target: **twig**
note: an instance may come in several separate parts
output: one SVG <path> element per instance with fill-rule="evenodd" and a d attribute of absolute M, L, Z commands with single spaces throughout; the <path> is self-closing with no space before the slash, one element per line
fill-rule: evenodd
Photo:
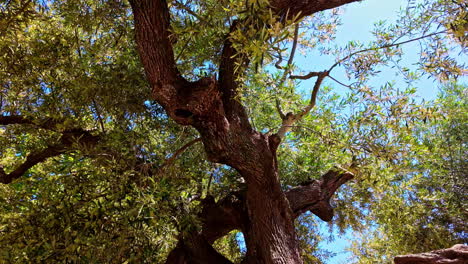
<path fill-rule="evenodd" d="M 96 102 L 93 97 L 92 101 L 96 112 L 101 128 L 102 132 L 105 133 L 105 129 L 102 117 L 101 116 L 98 106 Z"/>
<path fill-rule="evenodd" d="M 297 48 L 298 37 L 299 31 L 299 24 L 296 24 L 295 27 L 293 44 L 291 50 L 290 56 L 287 63 L 286 67 L 284 67 L 285 69 L 279 83 L 280 87 L 283 84 L 291 70 L 291 66 L 293 62 L 295 54 L 295 52 Z"/>
<path fill-rule="evenodd" d="M 385 45 L 378 47 L 365 49 L 354 52 L 337 61 L 337 62 L 330 67 L 328 71 L 330 72 L 337 66 L 346 60 L 357 54 L 369 51 L 373 51 L 381 49 L 388 48 L 405 44 L 419 40 L 432 36 L 443 33 L 444 33 L 448 32 L 446 30 L 433 33 L 416 38 L 396 43 Z"/>
<path fill-rule="evenodd" d="M 162 168 L 171 165 L 181 153 L 182 153 L 188 148 L 196 143 L 201 141 L 201 138 L 197 138 L 189 142 L 176 151 L 172 156 L 164 161 L 160 168 Z"/>
<path fill-rule="evenodd" d="M 286 66 L 284 67 L 280 66 L 279 64 L 282 60 L 281 54 L 279 52 L 280 58 L 280 60 L 274 65 L 279 69 L 284 69 L 283 75 L 279 81 L 278 86 L 282 86 L 286 80 L 287 76 L 291 71 L 291 65 L 292 65 L 297 47 L 298 38 L 299 32 L 299 26 L 298 22 L 295 26 L 293 44 L 292 46 L 290 55 Z M 285 119 L 285 116 L 281 109 L 281 107 L 279 99 L 276 99 L 276 107 L 279 114 L 282 120 Z"/>
<path fill-rule="evenodd" d="M 330 75 L 328 75 L 329 78 L 341 85 L 350 89 L 354 89 L 352 86 L 348 85 L 345 84 L 341 82 L 335 78 Z"/>
<path fill-rule="evenodd" d="M 206 20 L 205 20 L 197 14 L 192 10 L 183 4 L 178 1 L 174 1 L 175 6 L 179 8 L 180 9 L 182 9 L 199 20 L 200 21 L 206 23 Z"/>

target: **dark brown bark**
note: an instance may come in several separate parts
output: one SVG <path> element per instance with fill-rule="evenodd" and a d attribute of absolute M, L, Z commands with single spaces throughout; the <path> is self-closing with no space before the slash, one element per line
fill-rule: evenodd
<path fill-rule="evenodd" d="M 196 262 L 192 259 L 197 259 L 208 258 L 207 254 L 217 255 L 217 252 L 209 251 L 205 249 L 207 243 L 211 245 L 215 240 L 224 236 L 231 231 L 236 230 L 247 232 L 249 227 L 249 218 L 246 206 L 246 201 L 245 192 L 236 192 L 215 203 L 214 197 L 209 196 L 202 201 L 203 210 L 199 216 L 203 224 L 201 232 L 195 232 L 188 234 L 191 240 L 195 236 L 198 241 L 204 241 L 204 243 L 190 244 L 184 243 L 184 238 L 180 238 L 177 247 L 170 254 L 167 260 L 166 264 L 187 263 L 202 264 L 211 262 Z M 291 189 L 285 192 L 292 210 L 295 218 L 306 211 L 310 211 L 325 221 L 330 221 L 333 213 L 332 206 L 328 203 L 335 190 L 343 184 L 350 180 L 353 176 L 350 172 L 338 168 L 334 168 L 328 172 L 319 180 L 313 180 L 302 185 Z M 203 253 L 203 256 L 194 257 L 194 255 Z M 255 259 L 250 259 L 249 262 L 256 263 Z M 199 244 L 203 249 L 197 249 Z M 248 258 L 243 262 L 248 264 Z"/>
<path fill-rule="evenodd" d="M 327 202 L 335 190 L 345 180 L 326 180 L 310 183 L 308 188 L 299 188 L 292 191 L 290 197 L 281 189 L 276 159 L 276 150 L 281 140 L 278 135 L 266 135 L 253 130 L 250 124 L 244 108 L 236 98 L 238 89 L 237 76 L 242 70 L 235 71 L 235 64 L 247 65 L 249 59 L 238 56 L 227 36 L 220 60 L 219 79 L 203 78 L 196 82 L 190 82 L 181 77 L 176 69 L 169 31 L 169 11 L 165 0 L 135 0 L 131 2 L 135 20 L 135 34 L 140 56 L 153 91 L 153 98 L 164 107 L 169 116 L 181 125 L 191 125 L 199 131 L 207 156 L 210 161 L 228 165 L 236 169 L 246 182 L 246 193 L 241 216 L 230 215 L 235 211 L 224 211 L 227 207 L 211 207 L 205 204 L 204 212 L 217 211 L 219 217 L 204 217 L 204 231 L 181 238 L 177 247 L 170 255 L 167 263 L 206 263 L 207 258 L 225 263 L 212 249 L 211 244 L 217 236 L 225 235 L 230 229 L 229 225 L 242 229 L 247 244 L 247 256 L 246 263 L 302 263 L 294 228 L 294 218 L 305 210 L 313 210 L 324 219 L 331 219 L 331 208 Z M 273 11 L 279 15 L 284 15 L 283 11 L 290 9 L 289 14 L 293 15 L 303 11 L 302 16 L 354 1 L 336 1 L 272 1 Z M 298 195 L 310 194 L 308 199 L 315 203 L 303 202 Z M 319 190 L 323 188 L 332 188 L 318 193 L 308 193 L 308 190 Z M 222 220 L 226 222 L 214 231 L 210 227 L 219 226 Z M 291 207 L 291 204 L 300 206 L 300 208 Z M 234 22 L 231 31 L 237 26 Z M 217 204 L 212 201 L 211 205 Z"/>
<path fill-rule="evenodd" d="M 415 254 L 405 255 L 398 256 L 394 258 L 394 263 L 397 264 L 464 264 L 468 263 L 468 246 L 462 244 L 458 244 L 450 248 L 432 251 L 431 252 Z"/>

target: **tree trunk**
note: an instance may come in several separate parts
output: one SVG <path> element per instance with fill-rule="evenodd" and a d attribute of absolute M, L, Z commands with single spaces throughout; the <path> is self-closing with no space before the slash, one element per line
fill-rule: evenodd
<path fill-rule="evenodd" d="M 303 212 L 310 210 L 326 221 L 331 219 L 332 211 L 328 201 L 338 187 L 353 176 L 349 172 L 332 173 L 321 181 L 314 181 L 306 186 L 297 187 L 287 193 L 282 190 L 278 174 L 278 167 L 276 159 L 276 150 L 281 140 L 280 136 L 263 134 L 253 130 L 245 110 L 237 98 L 238 90 L 237 75 L 243 69 L 236 69 L 236 64 L 245 69 L 248 64 L 248 59 L 238 57 L 227 35 L 220 60 L 219 78 L 209 77 L 193 82 L 184 79 L 179 73 L 175 63 L 170 35 L 170 13 L 165 0 L 131 0 L 135 23 L 135 32 L 138 49 L 145 71 L 153 92 L 153 99 L 163 106 L 170 118 L 182 125 L 190 125 L 199 131 L 209 161 L 228 165 L 237 170 L 246 183 L 246 192 L 237 202 L 226 199 L 216 203 L 208 197 L 204 202 L 201 218 L 204 223 L 202 231 L 193 232 L 180 239 L 177 246 L 168 257 L 167 263 L 230 263 L 210 246 L 216 239 L 235 229 L 241 230 L 244 234 L 247 248 L 247 255 L 243 263 L 302 263 L 299 247 L 294 227 L 294 219 Z M 302 17 L 316 12 L 346 4 L 358 0 L 335 0 L 331 1 L 309 0 L 278 0 L 271 2 L 269 8 L 284 21 L 295 16 Z M 236 23 L 232 23 L 231 32 L 236 28 Z M 283 13 L 293 7 L 289 12 Z"/>
<path fill-rule="evenodd" d="M 276 160 L 276 147 L 278 146 L 262 134 L 264 146 L 258 148 L 263 154 L 256 169 L 247 175 L 243 175 L 246 180 L 247 188 L 246 199 L 249 223 L 244 234 L 248 251 L 247 252 L 247 263 L 302 263 L 295 231 L 294 226 L 294 217 L 289 203 L 284 192 L 282 191 L 278 175 Z"/>

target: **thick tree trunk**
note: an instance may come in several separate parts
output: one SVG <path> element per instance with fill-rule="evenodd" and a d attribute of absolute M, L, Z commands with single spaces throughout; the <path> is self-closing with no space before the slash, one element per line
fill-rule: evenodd
<path fill-rule="evenodd" d="M 278 135 L 266 135 L 253 130 L 243 105 L 237 100 L 238 90 L 236 65 L 246 66 L 249 59 L 237 57 L 228 37 L 225 42 L 220 60 L 219 79 L 211 78 L 203 78 L 195 82 L 189 82 L 180 75 L 176 67 L 170 36 L 170 15 L 166 0 L 131 0 L 135 21 L 135 32 L 138 49 L 148 79 L 153 91 L 153 99 L 163 106 L 169 116 L 181 125 L 191 125 L 199 131 L 209 160 L 228 165 L 237 170 L 246 183 L 246 194 L 237 202 L 226 200 L 216 203 L 209 199 L 205 199 L 201 218 L 204 222 L 203 231 L 191 233 L 180 239 L 176 248 L 170 253 L 167 263 L 230 263 L 210 246 L 215 239 L 225 235 L 229 230 L 238 229 L 244 233 L 247 247 L 247 255 L 244 263 L 302 263 L 294 226 L 294 218 L 304 211 L 310 210 L 324 219 L 330 219 L 332 210 L 328 202 L 335 189 L 352 177 L 349 173 L 331 173 L 337 177 L 325 178 L 321 181 L 315 181 L 306 186 L 296 188 L 287 193 L 282 191 L 279 178 L 276 157 L 276 150 L 281 140 Z M 277 0 L 270 3 L 273 12 L 285 19 L 284 14 L 305 16 L 323 10 L 356 1 L 356 0 L 311 1 L 293 0 Z M 234 22 L 231 31 L 237 26 Z M 301 199 L 298 194 L 305 195 Z"/>
<path fill-rule="evenodd" d="M 263 144 L 257 148 L 263 154 L 255 170 L 245 173 L 241 173 L 246 180 L 247 188 L 246 199 L 249 223 L 247 229 L 244 233 L 248 250 L 247 253 L 247 263 L 302 263 L 295 231 L 294 226 L 294 217 L 288 200 L 285 194 L 281 189 L 277 168 L 276 159 L 276 151 L 277 143 L 267 137 L 262 135 L 263 139 Z"/>

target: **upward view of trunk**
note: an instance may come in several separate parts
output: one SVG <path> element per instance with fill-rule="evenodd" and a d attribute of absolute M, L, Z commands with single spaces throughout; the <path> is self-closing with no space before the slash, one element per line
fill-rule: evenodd
<path fill-rule="evenodd" d="M 176 247 L 169 255 L 166 263 L 231 263 L 212 248 L 212 242 L 233 230 L 242 230 L 246 241 L 247 253 L 243 263 L 302 263 L 299 247 L 294 227 L 294 219 L 305 211 L 311 211 L 327 222 L 333 216 L 329 200 L 338 187 L 352 178 L 352 174 L 344 170 L 334 169 L 324 175 L 322 179 L 284 192 L 281 187 L 276 158 L 276 150 L 280 143 L 282 134 L 265 134 L 255 131 L 250 124 L 245 109 L 236 98 L 238 84 L 234 69 L 238 59 L 234 56 L 236 52 L 227 37 L 222 52 L 218 79 L 207 77 L 194 82 L 188 81 L 181 76 L 176 68 L 170 36 L 170 13 L 165 0 L 135 0 L 131 2 L 134 15 L 136 40 L 140 56 L 153 92 L 153 99 L 163 106 L 169 116 L 179 124 L 192 126 L 199 131 L 209 161 L 228 165 L 237 170 L 246 183 L 246 193 L 235 193 L 217 202 L 211 197 L 206 197 L 203 201 L 203 207 L 200 217 L 203 223 L 202 231 L 192 233 L 180 239 Z M 270 2 L 270 7 L 275 14 L 282 17 L 288 9 L 288 15 L 306 16 L 316 12 L 346 4 L 357 0 L 336 0 L 330 1 L 308 0 L 276 0 Z M 317 89 L 325 75 L 320 75 Z M 249 61 L 242 61 L 242 66 Z"/>

